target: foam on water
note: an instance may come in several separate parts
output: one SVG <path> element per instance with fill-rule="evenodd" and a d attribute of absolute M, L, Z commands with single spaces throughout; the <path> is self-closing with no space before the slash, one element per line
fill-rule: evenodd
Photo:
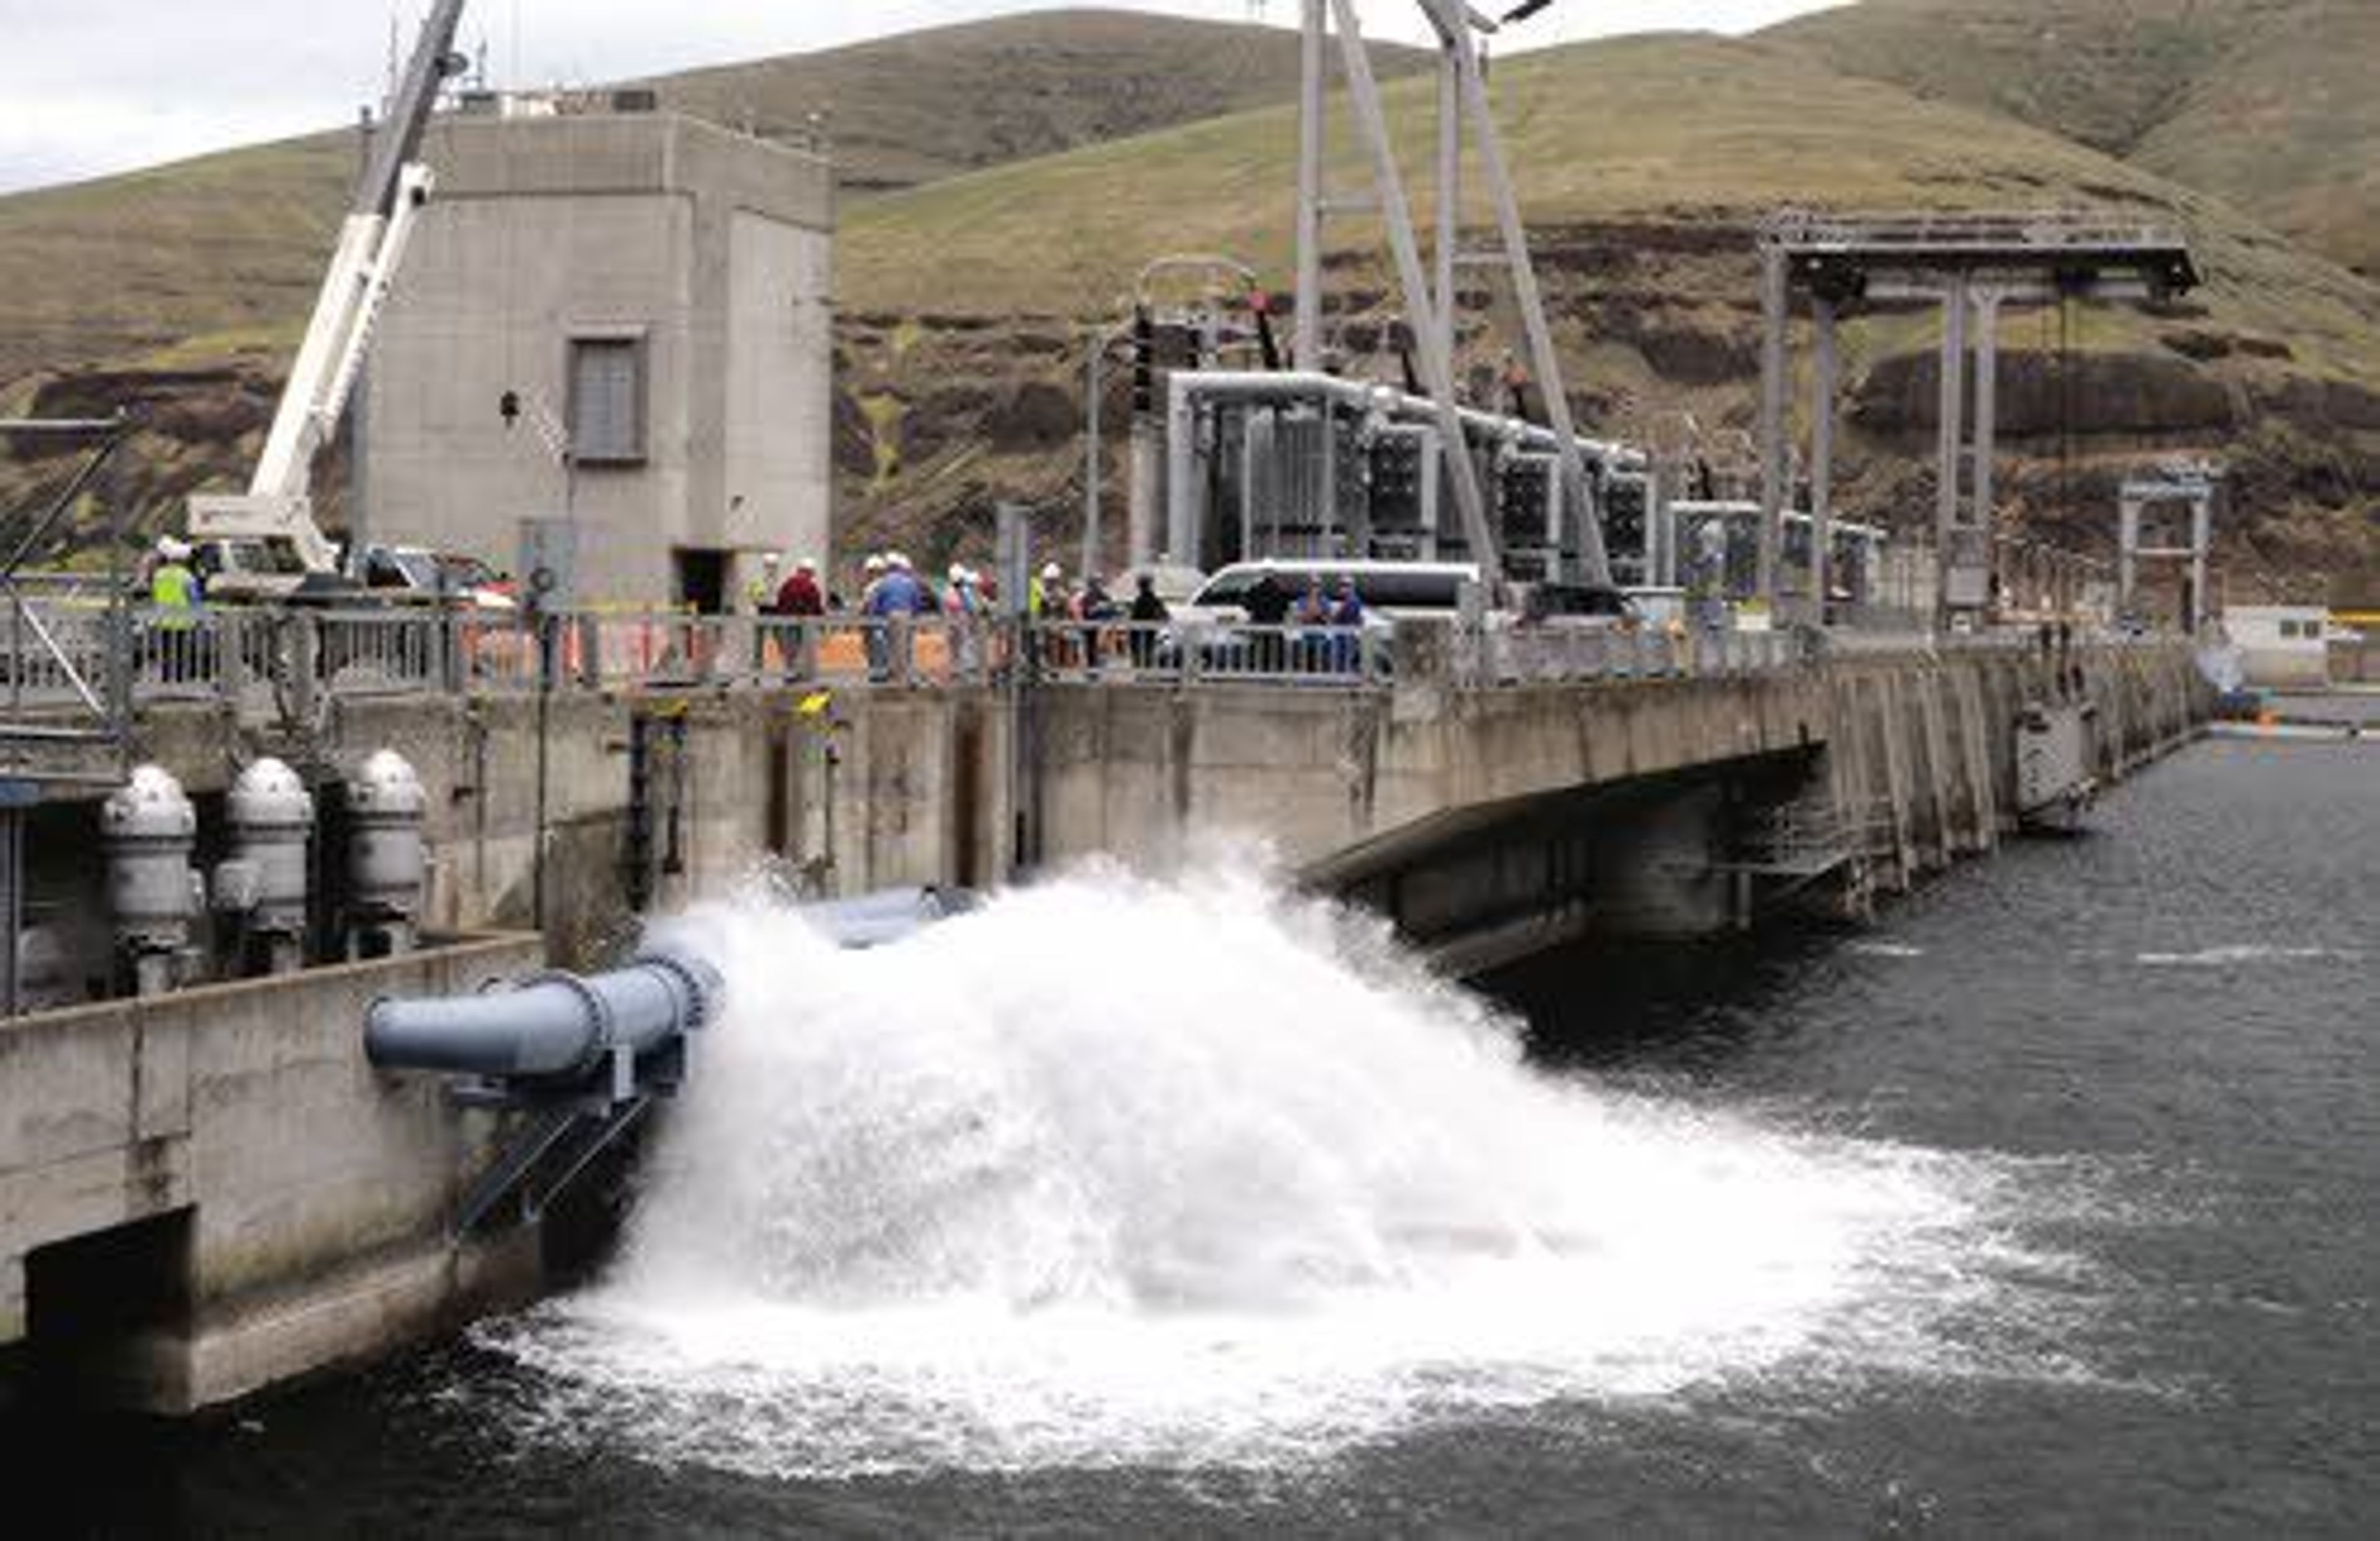
<path fill-rule="evenodd" d="M 674 936 L 711 954 L 732 984 L 728 1018 L 700 1039 L 688 1091 L 650 1149 L 622 1256 L 601 1285 L 477 1335 L 529 1370 L 509 1415 L 541 1438 L 613 1444 L 661 1461 L 778 1474 L 1059 1464 L 1290 1462 L 1430 1419 L 1487 1406 L 1644 1397 L 1779 1370 L 2064 1373 L 2056 1325 L 2030 1318 L 2070 1293 L 2069 1266 L 2017 1240 L 2009 1172 L 1980 1162 L 1779 1127 L 1541 1074 L 1523 1065 L 1515 1027 L 1410 964 L 1378 926 L 1281 895 L 1246 872 L 1159 884 L 1099 871 L 999 899 L 985 911 L 873 953 L 839 953 L 763 900 L 709 908 L 673 924 Z"/>
<path fill-rule="evenodd" d="M 2232 943 L 2207 947 L 2189 952 L 2166 951 L 2139 953 L 2135 961 L 2149 967 L 2234 968 L 2269 963 L 2287 964 L 2322 962 L 2358 963 L 2364 957 L 2361 952 L 2325 947 L 2265 943 Z"/>

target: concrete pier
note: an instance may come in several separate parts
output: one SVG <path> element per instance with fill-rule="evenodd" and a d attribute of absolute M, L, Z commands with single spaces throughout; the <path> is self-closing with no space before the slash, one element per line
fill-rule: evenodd
<path fill-rule="evenodd" d="M 465 991 L 539 967 L 543 949 L 533 936 L 461 940 L 407 957 L 44 1013 L 0 1025 L 0 1343 L 71 1376 L 81 1390 L 140 1408 L 176 1414 L 230 1400 L 293 1376 L 381 1351 L 481 1309 L 532 1299 L 541 1280 L 536 1234 L 525 1231 L 452 1246 L 445 1231 L 455 1197 L 488 1158 L 494 1121 L 455 1111 L 434 1084 L 378 1075 L 366 1064 L 357 1022 L 380 994 Z"/>
<path fill-rule="evenodd" d="M 1709 677 L 1599 679 L 1483 688 L 1463 685 L 1455 661 L 1418 645 L 1394 685 L 1136 684 L 1127 678 L 1008 692 L 980 686 L 834 690 L 821 710 L 808 686 L 557 692 L 540 711 L 518 696 L 423 695 L 342 702 L 327 753 L 334 760 L 394 746 L 419 770 L 431 799 L 429 924 L 451 931 L 542 928 L 562 964 L 595 964 L 631 934 L 635 914 L 726 892 L 761 864 L 823 896 L 919 883 L 991 886 L 1015 871 L 1101 853 L 1162 869 L 1218 834 L 1257 838 L 1318 886 L 1367 897 L 1374 878 L 1480 842 L 1482 831 L 1546 818 L 1544 803 L 1629 789 L 1633 814 L 1579 809 L 1603 838 L 1639 843 L 1645 799 L 1723 786 L 1730 828 L 1705 831 L 1710 861 L 1756 817 L 1787 807 L 1856 836 L 1840 882 L 1856 892 L 1899 892 L 1955 859 L 1989 851 L 2014 826 L 2014 725 L 2026 702 L 2062 686 L 2046 655 L 2020 646 L 1930 646 L 1859 647 L 1794 666 Z M 2197 732 L 2213 702 L 2185 645 L 2099 643 L 2074 649 L 2070 685 L 2097 707 L 2099 773 L 2110 783 Z M 201 710 L 155 712 L 151 750 L 202 798 L 228 783 L 221 720 Z"/>

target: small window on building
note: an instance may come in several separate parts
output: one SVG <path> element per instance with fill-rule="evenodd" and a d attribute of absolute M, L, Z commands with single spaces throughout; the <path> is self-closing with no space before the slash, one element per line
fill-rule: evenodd
<path fill-rule="evenodd" d="M 574 455 L 580 465 L 636 465 L 645 461 L 645 344 L 640 336 L 582 336 L 570 341 L 568 391 L 569 433 Z"/>

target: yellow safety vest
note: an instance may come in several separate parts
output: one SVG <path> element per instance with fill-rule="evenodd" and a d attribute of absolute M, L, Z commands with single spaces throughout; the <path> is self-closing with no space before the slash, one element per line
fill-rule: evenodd
<path fill-rule="evenodd" d="M 178 628 L 189 626 L 196 602 L 196 576 L 188 566 L 178 562 L 166 562 L 157 566 L 152 573 L 151 584 L 151 602 L 164 614 L 161 619 L 164 625 Z"/>

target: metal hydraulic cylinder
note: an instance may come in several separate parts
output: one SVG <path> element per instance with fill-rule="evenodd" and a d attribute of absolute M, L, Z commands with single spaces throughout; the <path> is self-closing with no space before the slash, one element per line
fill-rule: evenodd
<path fill-rule="evenodd" d="M 192 925 L 201 907 L 201 882 L 190 865 L 197 831 L 197 812 L 177 780 L 161 766 L 143 765 L 102 806 L 102 843 L 107 864 L 107 903 L 115 942 L 129 969 L 136 993 L 145 996 L 162 993 L 175 987 L 176 960 L 189 944 Z"/>
<path fill-rule="evenodd" d="M 351 956 L 396 955 L 411 952 L 417 944 L 427 867 L 424 833 L 429 797 L 414 767 L 398 753 L 384 749 L 369 756 L 346 779 L 345 793 L 349 823 L 346 856 L 348 950 Z"/>
<path fill-rule="evenodd" d="M 225 868 L 239 871 L 238 884 L 217 883 L 219 906 L 230 887 L 238 887 L 238 918 L 261 955 L 266 972 L 279 976 L 302 968 L 310 892 L 310 845 L 316 814 L 312 795 L 293 770 L 278 758 L 264 758 L 247 767 L 234 783 L 225 802 L 233 851 Z"/>

